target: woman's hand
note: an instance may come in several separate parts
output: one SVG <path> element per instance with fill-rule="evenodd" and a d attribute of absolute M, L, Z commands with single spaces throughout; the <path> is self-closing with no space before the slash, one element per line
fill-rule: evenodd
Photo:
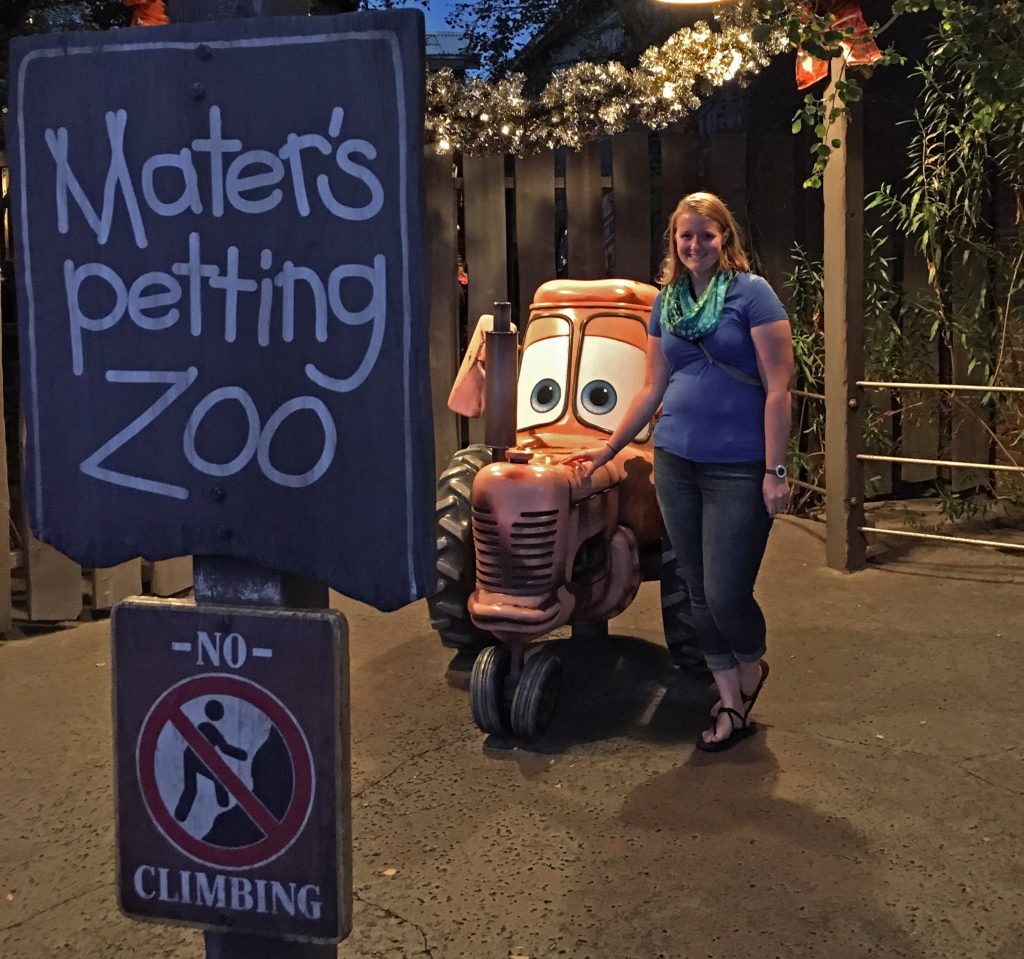
<path fill-rule="evenodd" d="M 788 479 L 779 477 L 773 473 L 767 473 L 763 481 L 762 490 L 764 503 L 769 516 L 773 518 L 787 510 L 790 499 L 790 487 Z"/>
<path fill-rule="evenodd" d="M 613 459 L 616 454 L 608 444 L 579 451 L 563 459 L 562 463 L 568 465 L 580 465 L 584 467 L 584 476 L 589 477 L 601 466 Z"/>

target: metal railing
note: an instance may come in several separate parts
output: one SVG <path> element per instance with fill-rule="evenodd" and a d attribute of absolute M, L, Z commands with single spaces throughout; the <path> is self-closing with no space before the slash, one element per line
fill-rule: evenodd
<path fill-rule="evenodd" d="M 806 489 L 824 496 L 826 492 L 825 488 L 808 482 L 791 477 L 790 480 L 791 484 L 802 489 Z M 798 389 L 792 389 L 788 392 L 793 396 L 824 402 L 826 397 L 822 394 Z"/>
<path fill-rule="evenodd" d="M 1024 551 L 1024 544 L 932 533 L 924 533 L 880 527 L 858 526 L 858 530 L 863 533 L 934 541 L 1018 551 Z M 857 386 L 866 389 L 893 390 L 922 390 L 926 391 L 1024 394 L 1024 387 L 1000 387 L 981 385 L 917 383 L 875 381 L 857 381 Z M 986 471 L 1000 471 L 1024 474 L 1024 466 L 1001 464 L 891 456 L 861 453 L 856 456 L 859 461 L 883 462 L 918 465 L 930 465 L 951 469 L 974 469 Z"/>

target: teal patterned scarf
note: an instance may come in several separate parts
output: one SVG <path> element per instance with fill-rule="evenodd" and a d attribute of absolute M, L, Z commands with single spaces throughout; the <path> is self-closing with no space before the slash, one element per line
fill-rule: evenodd
<path fill-rule="evenodd" d="M 661 326 L 674 334 L 695 342 L 714 331 L 720 320 L 727 290 L 734 274 L 728 271 L 719 271 L 712 278 L 699 299 L 694 300 L 688 275 L 665 286 L 662 297 Z"/>

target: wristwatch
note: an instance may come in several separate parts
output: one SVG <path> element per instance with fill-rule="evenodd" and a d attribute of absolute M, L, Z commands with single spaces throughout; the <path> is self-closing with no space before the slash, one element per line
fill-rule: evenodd
<path fill-rule="evenodd" d="M 774 467 L 768 467 L 765 471 L 766 474 L 772 474 L 781 479 L 785 479 L 788 474 L 787 467 L 781 464 Z"/>

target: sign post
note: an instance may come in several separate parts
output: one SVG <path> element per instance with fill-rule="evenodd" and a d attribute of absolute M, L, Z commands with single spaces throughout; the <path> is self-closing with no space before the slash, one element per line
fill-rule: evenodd
<path fill-rule="evenodd" d="M 351 923 L 346 624 L 326 608 L 328 587 L 388 611 L 423 597 L 433 587 L 433 458 L 427 351 L 428 299 L 421 181 L 424 56 L 423 18 L 418 11 L 261 19 L 263 12 L 292 12 L 292 0 L 176 0 L 170 10 L 177 24 L 140 30 L 23 38 L 12 43 L 10 129 L 18 266 L 23 403 L 27 426 L 26 493 L 34 534 L 83 565 L 102 568 L 135 557 L 195 556 L 195 604 L 134 600 L 116 607 L 113 618 L 120 903 L 129 916 L 204 927 L 208 959 L 327 959 Z"/>

